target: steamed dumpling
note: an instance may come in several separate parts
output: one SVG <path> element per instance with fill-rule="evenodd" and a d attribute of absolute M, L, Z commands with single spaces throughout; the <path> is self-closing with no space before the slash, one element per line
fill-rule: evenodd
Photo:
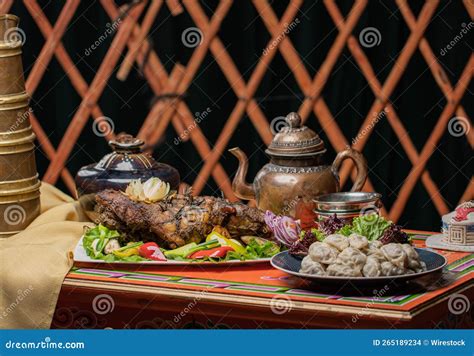
<path fill-rule="evenodd" d="M 416 271 L 416 270 L 421 268 L 421 266 L 418 254 L 414 248 L 411 245 L 407 244 L 403 244 L 401 245 L 407 256 L 407 260 L 408 268 L 412 269 Z"/>
<path fill-rule="evenodd" d="M 386 260 L 385 257 L 380 249 L 383 245 L 380 241 L 376 240 L 375 241 L 369 242 L 367 251 L 366 252 L 368 256 L 373 255 L 380 261 Z"/>
<path fill-rule="evenodd" d="M 420 265 L 420 267 L 419 268 L 415 268 L 414 271 L 417 273 L 422 272 L 427 270 L 427 267 L 425 262 L 421 261 L 419 261 Z"/>
<path fill-rule="evenodd" d="M 381 274 L 384 276 L 392 276 L 401 275 L 406 273 L 406 269 L 395 265 L 391 262 L 387 261 L 380 263 L 381 270 Z"/>
<path fill-rule="evenodd" d="M 324 243 L 326 243 L 331 246 L 341 251 L 348 247 L 349 247 L 349 243 L 348 238 L 340 234 L 332 234 L 328 236 L 324 239 Z"/>
<path fill-rule="evenodd" d="M 363 254 L 360 250 L 350 247 L 349 247 L 345 249 L 339 254 L 337 259 L 337 263 L 345 265 L 361 270 L 365 263 L 367 258 L 365 254 Z"/>
<path fill-rule="evenodd" d="M 309 255 L 308 255 L 303 258 L 301 265 L 300 271 L 301 273 L 305 273 L 317 275 L 326 275 L 325 269 L 324 268 L 319 262 L 313 261 Z"/>
<path fill-rule="evenodd" d="M 327 267 L 326 271 L 329 276 L 341 276 L 354 277 L 358 277 L 362 276 L 360 269 L 354 268 L 348 265 L 346 265 L 335 263 L 336 264 L 332 264 Z"/>
<path fill-rule="evenodd" d="M 382 247 L 383 245 L 383 243 L 378 240 L 374 240 L 369 243 L 369 249 L 378 249 Z"/>
<path fill-rule="evenodd" d="M 393 243 L 389 243 L 389 244 L 382 246 L 380 249 L 386 258 L 386 259 L 399 268 L 404 269 L 408 266 L 408 262 L 407 255 L 403 248 L 401 244 Z"/>
<path fill-rule="evenodd" d="M 377 259 L 379 263 L 386 261 L 388 261 L 387 260 L 381 249 L 377 248 L 373 249 L 369 249 L 367 252 L 368 257 L 369 256 Z"/>
<path fill-rule="evenodd" d="M 375 241 L 369 242 L 367 251 L 366 252 L 368 256 L 374 256 L 379 262 L 386 261 L 386 259 L 383 253 L 380 249 L 383 245 L 380 241 L 376 240 Z"/>
<path fill-rule="evenodd" d="M 368 256 L 365 264 L 362 270 L 362 272 L 365 277 L 377 277 L 381 275 L 381 268 L 378 259 L 373 256 Z"/>
<path fill-rule="evenodd" d="M 309 248 L 309 255 L 313 261 L 325 264 L 330 264 L 335 263 L 338 255 L 339 251 L 333 247 L 325 243 L 318 242 L 314 242 Z"/>
<path fill-rule="evenodd" d="M 351 247 L 361 250 L 364 250 L 368 248 L 369 244 L 368 239 L 365 237 L 355 233 L 353 233 L 347 238 Z"/>

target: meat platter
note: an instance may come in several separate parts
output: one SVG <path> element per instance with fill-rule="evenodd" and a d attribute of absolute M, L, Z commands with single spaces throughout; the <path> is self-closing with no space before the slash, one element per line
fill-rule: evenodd
<path fill-rule="evenodd" d="M 132 181 L 125 191 L 109 189 L 98 192 L 95 197 L 96 227 L 86 227 L 83 235 L 74 252 L 74 261 L 79 262 L 108 263 L 168 264 L 246 264 L 260 262 L 268 262 L 272 256 L 280 252 L 280 245 L 271 239 L 271 234 L 266 225 L 263 211 L 238 202 L 231 202 L 223 198 L 208 196 L 193 196 L 189 190 L 181 193 L 170 191 L 169 185 L 157 178 L 152 178 L 143 183 L 139 180 Z"/>

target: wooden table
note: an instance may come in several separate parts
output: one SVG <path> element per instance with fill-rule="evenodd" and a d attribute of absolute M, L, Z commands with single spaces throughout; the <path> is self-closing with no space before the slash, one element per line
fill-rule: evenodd
<path fill-rule="evenodd" d="M 434 290 L 413 293 L 398 289 L 396 285 L 381 286 L 378 290 L 365 291 L 363 296 L 350 295 L 334 292 L 309 291 L 301 288 L 301 281 L 274 269 L 266 263 L 242 267 L 229 266 L 225 267 L 139 267 L 92 265 L 76 265 L 65 279 L 60 295 L 52 327 L 59 328 L 276 328 L 474 328 L 474 314 L 469 302 L 474 299 L 474 254 L 445 251 L 439 251 L 448 259 L 447 269 Z M 418 233 L 413 242 L 421 248 L 428 233 Z"/>

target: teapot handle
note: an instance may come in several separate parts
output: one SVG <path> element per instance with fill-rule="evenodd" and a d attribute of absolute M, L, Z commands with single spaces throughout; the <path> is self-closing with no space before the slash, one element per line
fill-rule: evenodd
<path fill-rule="evenodd" d="M 357 176 L 355 180 L 354 184 L 351 189 L 352 192 L 356 192 L 361 190 L 367 178 L 367 162 L 363 155 L 358 151 L 351 148 L 348 148 L 338 153 L 332 165 L 332 169 L 335 174 L 337 174 L 343 161 L 348 158 L 352 159 L 355 164 L 357 168 Z"/>

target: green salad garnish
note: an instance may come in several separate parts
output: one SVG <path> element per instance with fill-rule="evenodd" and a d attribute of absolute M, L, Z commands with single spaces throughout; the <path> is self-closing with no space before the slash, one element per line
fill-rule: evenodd
<path fill-rule="evenodd" d="M 376 214 L 368 214 L 359 216 L 353 219 L 352 224 L 351 230 L 353 232 L 366 237 L 370 241 L 376 240 L 383 235 L 384 231 L 393 223 Z"/>
<path fill-rule="evenodd" d="M 147 259 L 135 254 L 127 255 L 126 251 L 140 246 L 143 242 L 136 243 L 132 243 L 114 250 L 107 253 L 107 247 L 109 243 L 111 244 L 118 241 L 120 237 L 118 231 L 109 229 L 100 224 L 93 228 L 86 228 L 83 239 L 83 245 L 86 252 L 89 257 L 110 262 L 124 261 L 127 262 L 134 262 L 147 261 Z"/>
<path fill-rule="evenodd" d="M 346 225 L 344 226 L 335 232 L 338 234 L 339 234 L 343 235 L 347 237 L 354 232 L 351 225 Z"/>
<path fill-rule="evenodd" d="M 255 236 L 246 236 L 241 238 L 245 241 L 245 245 L 241 245 L 237 240 L 223 238 L 219 239 L 209 239 L 199 244 L 192 242 L 178 248 L 171 250 L 160 249 L 164 258 L 171 260 L 180 261 L 198 262 L 207 261 L 216 262 L 234 260 L 242 260 L 240 261 L 268 258 L 280 252 L 280 247 L 274 242 Z M 83 239 L 83 246 L 88 256 L 94 259 L 103 260 L 109 262 L 134 262 L 149 261 L 150 259 L 146 253 L 150 244 L 154 244 L 155 248 L 159 248 L 156 243 L 130 242 L 121 247 L 122 238 L 119 232 L 108 228 L 102 225 L 98 225 L 93 228 L 86 228 Z M 216 249 L 225 250 L 220 254 L 212 254 Z"/>
<path fill-rule="evenodd" d="M 280 247 L 273 242 L 269 241 L 258 242 L 260 241 L 255 238 L 250 240 L 250 241 L 246 247 L 246 252 L 243 256 L 247 259 L 269 258 L 281 251 Z"/>

